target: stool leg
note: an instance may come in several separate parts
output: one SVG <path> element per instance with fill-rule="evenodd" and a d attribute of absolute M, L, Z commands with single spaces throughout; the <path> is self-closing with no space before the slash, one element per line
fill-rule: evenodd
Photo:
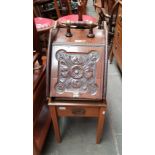
<path fill-rule="evenodd" d="M 102 108 L 100 108 L 100 111 L 98 119 L 97 131 L 96 136 L 96 144 L 99 144 L 100 143 L 101 135 L 102 137 L 104 123 L 105 117 L 105 110 Z"/>
<path fill-rule="evenodd" d="M 50 106 L 52 107 L 49 107 L 51 114 L 53 124 L 55 136 L 57 143 L 60 143 L 61 141 L 60 131 L 59 127 L 57 114 L 56 111 L 56 107 L 54 106 Z"/>

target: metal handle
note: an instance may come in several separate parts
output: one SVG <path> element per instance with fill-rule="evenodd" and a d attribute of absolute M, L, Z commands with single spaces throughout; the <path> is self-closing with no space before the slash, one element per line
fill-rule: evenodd
<path fill-rule="evenodd" d="M 93 33 L 93 25 L 92 27 L 93 22 L 90 21 L 89 24 L 89 32 L 87 36 L 89 38 L 94 38 L 95 36 Z"/>
<path fill-rule="evenodd" d="M 72 37 L 72 35 L 70 25 L 71 24 L 70 20 L 67 20 L 66 24 L 67 28 L 67 31 L 65 36 L 68 37 Z"/>
<path fill-rule="evenodd" d="M 76 115 L 84 115 L 85 113 L 85 109 L 80 109 L 74 108 L 76 109 L 72 109 L 72 113 Z"/>

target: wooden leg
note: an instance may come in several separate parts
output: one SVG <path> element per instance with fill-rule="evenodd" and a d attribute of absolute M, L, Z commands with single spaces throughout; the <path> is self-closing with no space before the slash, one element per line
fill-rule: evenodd
<path fill-rule="evenodd" d="M 57 143 L 60 143 L 61 142 L 60 131 L 58 123 L 58 119 L 56 111 L 56 107 L 55 106 L 51 106 L 49 107 L 51 114 L 52 119 L 54 130 L 55 136 Z"/>
<path fill-rule="evenodd" d="M 33 155 L 40 155 L 40 152 L 36 145 L 36 144 L 33 139 Z"/>
<path fill-rule="evenodd" d="M 111 49 L 110 54 L 109 58 L 110 56 L 110 65 L 112 63 L 113 57 L 113 51 Z"/>
<path fill-rule="evenodd" d="M 83 14 L 88 14 L 86 12 L 87 8 L 87 4 L 88 0 L 86 0 L 84 1 Z"/>
<path fill-rule="evenodd" d="M 96 144 L 99 144 L 100 143 L 101 135 L 102 137 L 104 123 L 105 117 L 105 112 L 104 107 L 103 109 L 101 106 L 99 115 L 98 120 L 97 130 L 96 137 Z"/>
<path fill-rule="evenodd" d="M 57 0 L 54 0 L 54 7 L 56 11 L 58 19 L 59 18 L 61 17 L 60 10 L 59 9 Z"/>
<path fill-rule="evenodd" d="M 104 8 L 104 0 L 101 0 L 101 7 Z"/>

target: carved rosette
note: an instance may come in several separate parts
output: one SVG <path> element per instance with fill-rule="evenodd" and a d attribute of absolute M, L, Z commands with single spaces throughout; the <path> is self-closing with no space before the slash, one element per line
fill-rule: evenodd
<path fill-rule="evenodd" d="M 99 59 L 99 55 L 98 52 L 94 51 L 89 52 L 91 53 L 85 54 L 70 53 L 64 50 L 60 50 L 56 52 L 56 58 L 58 61 L 58 79 L 57 83 L 55 87 L 56 91 L 58 94 L 62 94 L 65 92 L 72 92 L 74 97 L 76 94 L 76 96 L 83 93 L 88 93 L 92 95 L 95 95 L 97 91 L 98 87 L 96 83 L 96 63 Z"/>

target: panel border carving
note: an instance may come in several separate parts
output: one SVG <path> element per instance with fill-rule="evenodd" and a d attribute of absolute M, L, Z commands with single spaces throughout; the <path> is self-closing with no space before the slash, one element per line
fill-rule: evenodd
<path fill-rule="evenodd" d="M 56 93 L 61 94 L 68 92 L 73 93 L 73 97 L 78 97 L 81 95 L 79 94 L 87 93 L 93 95 L 94 95 L 97 93 L 98 87 L 96 83 L 96 64 L 99 60 L 100 56 L 98 52 L 94 50 L 92 50 L 88 53 L 67 52 L 66 50 L 62 49 L 61 49 L 56 52 L 55 56 L 58 62 L 58 76 L 57 82 L 55 86 Z"/>

